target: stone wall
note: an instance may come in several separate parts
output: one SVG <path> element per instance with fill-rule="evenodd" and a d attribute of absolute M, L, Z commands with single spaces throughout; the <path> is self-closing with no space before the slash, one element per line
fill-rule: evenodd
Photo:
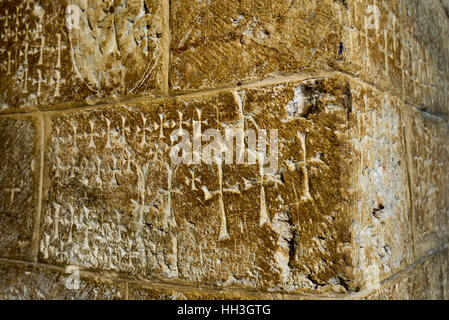
<path fill-rule="evenodd" d="M 449 101 L 449 2 L 445 0 L 231 0 L 224 1 L 156 0 L 100 1 L 96 0 L 0 0 L 0 147 L 0 299 L 449 299 L 448 245 L 449 241 Z M 269 149 L 266 155 L 251 148 L 251 136 L 239 141 L 246 132 L 256 132 L 258 147 Z M 207 151 L 216 156 L 206 160 Z M 207 134 L 218 130 L 222 136 Z M 186 137 L 194 138 L 181 145 Z"/>

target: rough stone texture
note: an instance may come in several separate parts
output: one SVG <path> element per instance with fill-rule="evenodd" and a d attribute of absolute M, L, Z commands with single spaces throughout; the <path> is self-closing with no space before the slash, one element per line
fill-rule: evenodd
<path fill-rule="evenodd" d="M 352 231 L 354 239 L 353 254 L 360 273 L 359 277 L 365 277 L 368 286 L 373 284 L 386 277 L 401 270 L 413 261 L 413 249 L 411 236 L 411 223 L 409 217 L 410 212 L 407 167 L 401 110 L 404 106 L 398 99 L 365 86 L 354 83 L 351 87 L 352 107 L 349 135 L 353 150 L 352 165 L 355 193 L 353 199 Z"/>
<path fill-rule="evenodd" d="M 35 256 L 33 243 L 38 240 L 33 238 L 36 233 L 37 221 L 40 179 L 41 158 L 40 154 L 41 142 L 40 122 L 38 117 L 0 117 L 0 204 L 0 257 L 30 260 Z"/>
<path fill-rule="evenodd" d="M 449 137 L 449 127 L 447 122 L 431 115 L 409 108 L 405 114 L 407 145 L 413 212 L 414 244 L 416 255 L 420 257 L 430 250 L 447 243 L 449 234 L 448 206 L 449 202 L 449 174 L 447 168 L 449 157 L 449 148 L 447 144 Z"/>
<path fill-rule="evenodd" d="M 81 276 L 79 280 L 79 288 L 70 287 L 70 278 L 71 274 L 55 268 L 52 269 L 39 266 L 23 265 L 16 265 L 8 262 L 0 261 L 0 299 L 6 300 L 96 300 L 125 299 L 125 283 L 109 280 L 102 280 L 95 277 Z"/>
<path fill-rule="evenodd" d="M 406 26 L 402 34 L 407 35 L 409 56 L 410 57 L 405 64 L 408 70 L 403 75 L 403 92 L 404 100 L 413 104 L 436 115 L 444 116 L 447 121 L 449 112 L 449 103 L 447 98 L 449 94 L 449 48 L 447 41 L 449 34 L 449 18 L 441 8 L 441 4 L 437 1 L 421 1 L 416 0 L 407 2 Z"/>
<path fill-rule="evenodd" d="M 447 298 L 449 177 L 448 168 L 449 4 L 448 0 L 235 0 L 221 1 L 199 0 L 70 0 L 0 0 L 0 118 L 0 298 L 131 299 L 305 298 Z M 245 163 L 237 163 L 238 147 L 251 145 L 251 135 L 242 144 L 234 140 L 232 145 L 207 136 L 207 129 L 240 133 L 251 128 L 260 140 L 267 134 L 266 156 L 272 160 L 272 147 L 280 153 L 273 175 L 268 175 L 274 162 L 263 162 L 263 153 L 246 153 Z M 169 154 L 182 154 L 178 142 L 187 135 L 202 139 L 202 155 L 194 143 L 184 155 L 192 158 L 193 163 L 173 163 Z M 83 288 L 75 292 L 64 286 L 66 266 L 82 268 Z M 204 150 L 225 150 L 222 162 L 206 162 Z M 278 146 L 271 130 L 278 130 Z"/>
<path fill-rule="evenodd" d="M 4 112 L 32 110 L 36 105 L 67 105 L 89 103 L 119 95 L 149 95 L 163 91 L 163 48 L 162 41 L 168 36 L 163 30 L 162 8 L 160 0 L 132 0 L 120 4 L 116 1 L 87 1 L 79 0 L 71 1 L 1 0 L 0 5 L 0 47 L 1 67 L 4 77 L 0 85 L 0 110 Z M 74 9 L 66 15 L 68 4 L 79 8 L 79 12 Z"/>
<path fill-rule="evenodd" d="M 338 183 L 348 171 L 343 158 L 345 151 L 343 136 L 347 125 L 347 107 L 345 82 L 332 80 L 289 84 L 189 99 L 171 99 L 152 104 L 125 105 L 99 110 L 53 114 L 49 120 L 49 139 L 47 143 L 46 202 L 42 223 L 41 258 L 48 262 L 68 263 L 167 279 L 180 279 L 223 286 L 236 285 L 248 287 L 286 288 L 291 289 L 315 286 L 307 276 L 322 284 L 334 277 L 348 279 L 345 261 L 350 253 L 343 243 L 350 243 L 349 222 L 343 212 L 343 195 Z M 203 134 L 208 128 L 278 128 L 281 142 L 279 167 L 275 176 L 265 180 L 262 167 L 256 163 L 252 165 L 201 164 L 197 165 L 174 165 L 169 158 L 171 131 L 181 128 L 191 133 L 192 121 L 201 121 Z M 309 96 L 303 106 L 295 104 L 295 89 L 298 95 L 303 85 Z M 313 266 L 318 261 L 324 261 L 333 256 L 335 265 Z M 301 107 L 310 109 L 310 120 L 300 117 Z M 290 268 L 297 265 L 297 269 L 294 274 Z M 295 246 L 299 242 L 305 250 Z"/>
<path fill-rule="evenodd" d="M 441 3 L 444 9 L 447 16 L 449 17 L 449 1 L 447 0 L 441 0 Z"/>

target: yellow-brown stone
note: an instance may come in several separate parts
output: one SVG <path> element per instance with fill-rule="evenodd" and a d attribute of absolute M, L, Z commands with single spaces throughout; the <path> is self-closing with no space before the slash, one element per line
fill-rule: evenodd
<path fill-rule="evenodd" d="M 0 0 L 0 289 L 0 299 L 303 299 L 311 298 L 428 299 L 447 298 L 449 177 L 448 168 L 449 110 L 449 0 L 229 0 L 225 1 L 113 0 Z M 80 270 L 80 287 L 75 289 L 68 284 L 73 270 Z"/>
<path fill-rule="evenodd" d="M 442 119 L 420 111 L 409 108 L 404 114 L 404 120 L 406 124 L 406 129 L 408 160 L 412 201 L 412 217 L 414 232 L 414 244 L 416 255 L 420 257 L 430 250 L 447 243 L 448 237 L 449 223 L 447 209 L 449 198 L 449 174 L 447 170 L 447 164 L 449 157 L 449 150 L 447 144 L 449 137 L 449 128 L 447 122 Z"/>
<path fill-rule="evenodd" d="M 41 122 L 39 118 L 34 116 L 15 117 L 0 117 L 0 215 L 0 257 L 29 260 L 35 258 L 37 247 L 34 246 L 37 242 L 37 232 L 39 208 L 40 177 L 41 167 Z"/>

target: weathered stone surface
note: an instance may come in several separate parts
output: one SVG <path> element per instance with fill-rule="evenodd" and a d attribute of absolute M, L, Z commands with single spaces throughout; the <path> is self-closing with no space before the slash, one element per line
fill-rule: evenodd
<path fill-rule="evenodd" d="M 328 287 L 320 292 L 320 289 L 312 293 L 308 294 L 299 295 L 280 292 L 275 292 L 255 291 L 223 288 L 221 289 L 213 289 L 201 287 L 188 287 L 172 285 L 140 282 L 128 282 L 128 299 L 131 300 L 342 300 L 351 296 L 342 292 L 331 292 Z M 338 290 L 338 285 L 334 287 Z"/>
<path fill-rule="evenodd" d="M 273 1 L 269 0 L 257 1 L 194 1 L 183 0 L 173 2 L 171 10 L 172 31 L 170 77 L 171 88 L 175 91 L 184 91 L 218 87 L 256 80 L 272 74 L 278 74 L 321 66 L 330 61 L 335 61 L 339 54 L 339 48 L 341 27 L 335 14 L 334 6 L 343 6 L 332 0 L 314 1 L 305 0 L 297 1 Z"/>
<path fill-rule="evenodd" d="M 165 99 L 151 104 L 121 105 L 99 109 L 50 114 L 48 122 L 49 136 L 46 148 L 45 197 L 40 250 L 41 261 L 62 264 L 72 263 L 88 268 L 112 270 L 144 277 L 180 280 L 217 286 L 263 287 L 273 290 L 311 290 L 347 292 L 370 284 L 372 274 L 364 275 L 366 268 L 373 265 L 371 272 L 380 277 L 391 274 L 408 261 L 407 190 L 402 131 L 397 100 L 339 77 L 304 81 L 181 99 Z M 277 129 L 279 138 L 279 161 L 274 176 L 264 175 L 269 165 L 251 164 L 235 164 L 235 151 L 233 164 L 173 164 L 168 155 L 178 140 L 170 141 L 170 134 L 177 128 L 192 134 L 193 121 L 201 124 L 200 133 L 210 128 L 226 129 Z"/>
<path fill-rule="evenodd" d="M 340 18 L 340 23 L 343 27 L 341 37 L 342 49 L 338 67 L 383 88 L 400 96 L 402 95 L 402 77 L 407 65 L 403 65 L 404 56 L 404 51 L 410 54 L 405 46 L 406 40 L 403 36 L 402 23 L 404 19 L 405 7 L 405 1 L 398 0 L 380 1 L 355 0 L 346 2 L 344 9 L 337 10 L 337 14 Z"/>
<path fill-rule="evenodd" d="M 91 276 L 80 275 L 79 282 L 75 282 L 71 277 L 71 273 L 66 273 L 58 268 L 49 268 L 41 266 L 15 265 L 4 261 L 0 261 L 0 299 L 5 300 L 96 300 L 125 299 L 125 283 L 109 280 L 104 280 Z"/>
<path fill-rule="evenodd" d="M 182 0 L 174 2 L 171 10 L 172 29 L 170 85 L 174 92 L 181 92 L 233 85 L 277 75 L 305 70 L 334 69 L 346 71 L 432 112 L 447 115 L 449 108 L 447 100 L 449 66 L 447 58 L 449 51 L 446 40 L 449 35 L 449 20 L 437 0 L 424 1 L 388 0 L 374 2 L 366 0 L 342 1 L 321 0 L 283 1 L 237 1 L 215 2 Z"/>
<path fill-rule="evenodd" d="M 371 286 L 390 275 L 401 270 L 414 261 L 411 236 L 412 229 L 409 217 L 410 209 L 405 143 L 403 131 L 402 113 L 403 105 L 398 99 L 354 82 L 351 87 L 352 108 L 349 135 L 353 152 L 351 164 L 353 184 L 349 186 L 343 182 L 342 186 L 348 188 L 355 187 L 354 191 L 352 218 L 352 232 L 354 239 L 352 253 L 359 273 L 358 277 L 365 278 L 365 286 Z"/>
<path fill-rule="evenodd" d="M 48 145 L 48 184 L 41 245 L 41 257 L 46 261 L 62 263 L 72 262 L 83 266 L 129 272 L 136 274 L 220 285 L 262 286 L 275 288 L 282 285 L 292 288 L 304 286 L 293 280 L 289 264 L 292 254 L 302 269 L 298 273 L 311 273 L 323 282 L 332 277 L 332 272 L 345 273 L 345 250 L 339 246 L 342 241 L 350 242 L 349 223 L 343 214 L 336 213 L 343 211 L 339 187 L 340 169 L 330 170 L 342 166 L 343 142 L 340 136 L 346 127 L 345 86 L 341 84 L 327 98 L 321 90 L 331 90 L 331 84 L 311 84 L 310 95 L 315 91 L 318 115 L 313 114 L 315 121 L 299 118 L 301 110 L 295 110 L 293 85 L 273 86 L 258 90 L 222 94 L 185 100 L 166 100 L 154 105 L 122 106 L 100 110 L 52 115 L 51 120 L 51 139 Z M 260 125 L 263 129 L 279 128 L 282 142 L 280 149 L 281 158 L 277 175 L 269 180 L 262 179 L 261 170 L 257 164 L 251 165 L 175 165 L 169 160 L 170 132 L 181 127 L 191 132 L 192 120 L 201 121 L 203 134 L 207 128 L 230 128 L 241 129 Z M 317 258 L 335 256 L 335 265 L 305 271 L 303 266 L 312 266 Z M 324 244 L 328 251 L 316 247 L 315 239 L 306 232 L 335 238 Z M 321 195 L 313 204 L 311 197 L 326 187 L 335 191 Z M 302 234 L 295 230 L 300 220 L 310 226 Z M 293 252 L 294 243 L 302 240 L 303 251 Z M 322 132 L 315 122 L 325 123 L 330 129 Z M 301 167 L 302 157 L 310 162 L 304 171 Z M 335 222 L 326 224 L 326 215 L 335 216 Z M 336 106 L 327 113 L 324 105 L 332 104 Z M 311 183 L 304 181 L 304 172 L 308 172 Z M 315 287 L 304 275 L 304 283 Z M 301 143 L 305 143 L 307 155 Z"/>
<path fill-rule="evenodd" d="M 434 253 L 430 256 L 414 265 L 393 279 L 386 282 L 378 289 L 369 294 L 366 298 L 373 300 L 436 300 L 449 299 L 449 279 L 448 275 L 449 257 L 447 249 Z"/>
<path fill-rule="evenodd" d="M 447 115 L 449 106 L 447 101 L 449 65 L 445 58 L 449 53 L 446 41 L 449 35 L 449 19 L 438 0 L 421 1 L 385 0 L 374 3 L 368 0 L 346 1 L 321 0 L 281 1 L 277 0 L 212 2 L 183 0 L 172 3 L 171 18 L 172 26 L 170 80 L 172 91 L 179 92 L 220 87 L 303 70 L 339 69 L 352 73 L 434 113 Z M 72 11 L 67 12 L 69 1 L 3 0 L 0 6 L 2 33 L 0 37 L 0 55 L 6 78 L 1 85 L 0 107 L 5 112 L 24 110 L 37 106 L 91 103 L 120 96 L 151 95 L 165 92 L 168 54 L 168 41 L 166 11 L 160 0 L 135 0 L 120 4 L 110 1 L 71 1 Z"/>
<path fill-rule="evenodd" d="M 41 158 L 40 154 L 41 130 L 41 121 L 36 116 L 16 117 L 0 117 L 0 183 L 1 187 L 0 194 L 0 257 L 5 257 L 19 259 L 32 259 L 35 255 L 33 243 L 37 243 L 37 239 L 33 239 L 33 234 L 37 236 L 36 229 L 38 223 L 36 219 L 39 208 L 38 204 L 39 196 Z"/>
<path fill-rule="evenodd" d="M 418 111 L 408 107 L 404 114 L 407 142 L 408 161 L 413 209 L 413 225 L 414 245 L 417 257 L 423 256 L 428 251 L 447 243 L 449 235 L 449 220 L 448 216 L 449 194 L 449 174 L 447 168 L 449 161 L 449 149 L 447 143 L 449 139 L 449 127 L 447 122 L 442 119 L 423 112 Z"/>
<path fill-rule="evenodd" d="M 344 26 L 342 36 L 342 42 L 344 46 L 341 68 L 377 85 L 386 90 L 392 92 L 406 101 L 423 107 L 434 113 L 447 115 L 449 108 L 446 97 L 448 93 L 448 76 L 449 65 L 446 58 L 449 52 L 446 39 L 449 35 L 449 20 L 437 0 L 423 1 L 414 0 L 410 1 L 399 0 L 389 1 L 359 1 L 348 1 L 348 10 L 343 12 L 341 21 Z"/>
<path fill-rule="evenodd" d="M 163 91 L 163 43 L 168 35 L 163 30 L 162 6 L 160 0 L 133 0 L 119 4 L 113 1 L 85 1 L 81 0 L 69 1 L 3 0 L 0 4 L 0 58 L 3 77 L 0 87 L 0 110 L 6 112 L 27 110 L 37 105 L 42 106 L 91 102 L 120 95 L 150 95 Z"/>

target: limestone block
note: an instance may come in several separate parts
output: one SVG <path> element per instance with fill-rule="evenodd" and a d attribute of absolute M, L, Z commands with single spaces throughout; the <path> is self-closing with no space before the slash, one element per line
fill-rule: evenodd
<path fill-rule="evenodd" d="M 352 232 L 354 237 L 353 252 L 360 273 L 359 277 L 366 279 L 366 286 L 374 285 L 384 278 L 401 270 L 413 262 L 415 258 L 412 251 L 412 227 L 409 217 L 410 209 L 405 142 L 403 130 L 402 110 L 406 107 L 398 99 L 360 84 L 351 84 L 352 111 L 350 115 L 350 126 L 348 138 L 350 139 L 353 153 L 352 170 L 353 185 L 355 189 L 353 201 Z"/>
<path fill-rule="evenodd" d="M 0 257 L 31 260 L 35 257 L 37 238 L 37 229 L 38 223 L 37 216 L 39 208 L 38 204 L 39 198 L 41 163 L 41 120 L 35 116 L 14 117 L 10 116 L 6 117 L 2 116 L 0 120 L 0 209 Z"/>
<path fill-rule="evenodd" d="M 172 30 L 170 76 L 170 86 L 174 93 L 228 86 L 294 72 L 331 69 L 343 70 L 432 112 L 447 115 L 449 108 L 447 101 L 449 67 L 447 57 L 449 48 L 447 44 L 449 21 L 438 0 L 423 1 L 391 0 L 371 1 L 365 0 L 343 1 L 319 0 L 283 1 L 237 1 L 215 2 L 182 0 L 173 3 L 171 12 Z"/>
<path fill-rule="evenodd" d="M 50 263 L 79 265 L 85 268 L 110 270 L 138 278 L 152 278 L 221 287 L 263 288 L 293 292 L 342 292 L 355 291 L 404 267 L 409 258 L 408 188 L 399 101 L 391 97 L 342 77 L 332 77 L 279 84 L 148 102 L 49 113 L 46 124 L 47 130 L 43 213 L 40 243 L 40 260 Z M 237 163 L 241 143 L 225 144 L 226 131 L 237 134 L 250 133 L 243 145 L 249 148 L 256 139 L 266 152 L 265 162 L 261 150 L 245 153 L 244 162 Z M 221 161 L 207 161 L 207 155 L 212 149 L 226 151 Z M 181 138 L 192 137 L 184 152 L 178 148 Z M 170 155 L 184 155 L 180 163 L 173 162 Z M 200 152 L 195 141 L 198 136 L 203 139 Z M 210 129 L 219 129 L 221 136 L 213 136 Z"/>
<path fill-rule="evenodd" d="M 403 39 L 401 23 L 402 19 L 404 2 L 399 0 L 387 1 L 378 1 L 357 0 L 353 1 L 347 1 L 343 9 L 336 11 L 340 19 L 339 23 L 343 26 L 341 36 L 342 49 L 340 58 L 338 62 L 338 67 L 382 88 L 395 94 L 401 96 L 402 92 L 402 82 L 403 72 L 401 63 L 403 47 L 402 48 Z"/>
<path fill-rule="evenodd" d="M 69 1 L 4 0 L 0 6 L 0 22 L 2 26 L 0 37 L 0 59 L 5 78 L 0 85 L 0 112 L 24 111 L 37 106 L 86 104 L 128 96 L 145 96 L 166 93 L 168 79 L 173 93 L 228 86 L 294 72 L 329 69 L 343 70 L 374 84 L 434 113 L 447 115 L 449 106 L 447 100 L 449 76 L 448 53 L 449 20 L 439 0 L 419 1 L 393 0 L 372 1 L 364 0 L 347 1 L 317 0 L 285 1 L 278 0 L 209 2 L 205 1 L 176 1 L 171 4 L 170 18 L 172 36 L 169 45 L 167 3 L 160 0 L 134 0 L 119 4 L 114 2 L 74 0 Z M 170 69 L 168 69 L 169 49 L 171 58 Z"/>
<path fill-rule="evenodd" d="M 279 74 L 326 65 L 330 61 L 335 61 L 338 57 L 341 27 L 338 23 L 333 7 L 340 5 L 331 0 L 274 1 L 270 0 L 257 1 L 245 0 L 218 1 L 214 2 L 181 0 L 173 2 L 171 9 L 171 27 L 172 33 L 170 75 L 171 88 L 176 92 L 212 88 L 256 80 L 275 74 Z"/>
<path fill-rule="evenodd" d="M 449 175 L 447 168 L 449 161 L 449 148 L 447 144 L 449 140 L 449 128 L 447 122 L 442 119 L 423 112 L 408 108 L 404 114 L 407 143 L 408 161 L 413 209 L 412 216 L 413 226 L 414 244 L 416 255 L 421 258 L 426 252 L 446 243 L 448 239 L 449 221 L 447 208 L 449 204 Z"/>
<path fill-rule="evenodd" d="M 163 30 L 162 6 L 160 0 L 131 0 L 119 5 L 112 1 L 85 1 L 81 0 L 67 1 L 5 0 L 0 3 L 0 58 L 3 77 L 0 86 L 0 110 L 6 112 L 30 110 L 36 106 L 61 105 L 69 105 L 94 102 L 119 95 L 151 95 L 163 91 L 163 43 L 168 35 Z"/>
<path fill-rule="evenodd" d="M 81 274 L 79 279 L 74 279 L 74 273 L 70 272 L 66 272 L 57 268 L 50 268 L 39 266 L 15 265 L 4 261 L 0 261 L 0 298 L 3 300 L 96 300 L 125 299 L 125 283 L 116 282 L 111 280 L 104 280 L 91 276 L 86 276 Z"/>
<path fill-rule="evenodd" d="M 342 28 L 341 39 L 343 46 L 342 54 L 337 62 L 338 68 L 354 75 L 386 91 L 394 94 L 407 102 L 421 107 L 432 113 L 448 116 L 449 106 L 447 101 L 449 65 L 447 58 L 449 51 L 447 44 L 447 39 L 449 35 L 449 20 L 438 0 L 421 1 L 417 0 L 383 0 L 377 1 L 355 0 L 346 2 L 345 10 L 336 7 Z"/>

